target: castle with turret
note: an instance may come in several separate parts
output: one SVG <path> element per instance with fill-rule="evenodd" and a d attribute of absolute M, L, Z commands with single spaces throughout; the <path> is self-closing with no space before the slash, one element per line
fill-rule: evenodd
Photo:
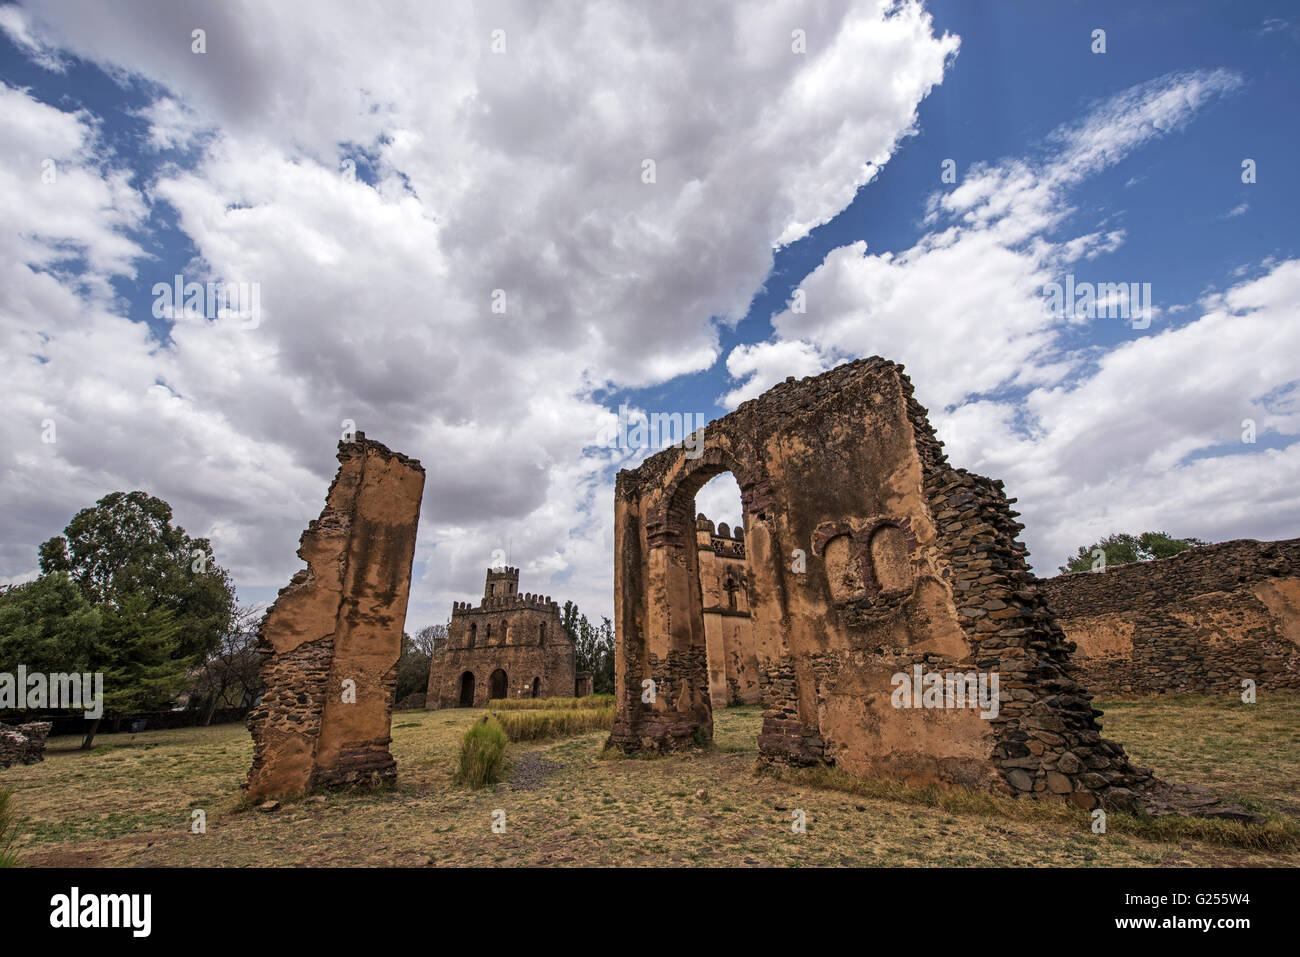
<path fill-rule="evenodd" d="M 760 700 L 754 627 L 750 610 L 750 587 L 743 528 L 738 526 L 732 531 L 726 522 L 716 525 L 701 513 L 696 519 L 697 553 L 708 666 L 710 698 L 715 709 L 734 704 L 751 704 Z"/>
<path fill-rule="evenodd" d="M 588 674 L 585 689 L 575 687 L 575 646 L 562 627 L 559 606 L 548 596 L 518 592 L 519 568 L 503 567 L 488 569 L 481 603 L 454 602 L 447 639 L 433 653 L 426 699 L 427 708 L 484 707 L 492 699 L 532 697 L 570 697 L 590 691 Z"/>

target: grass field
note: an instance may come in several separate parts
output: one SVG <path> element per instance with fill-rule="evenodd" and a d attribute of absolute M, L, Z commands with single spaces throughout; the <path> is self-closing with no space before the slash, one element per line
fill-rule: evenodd
<path fill-rule="evenodd" d="M 509 865 L 784 866 L 895 865 L 1248 865 L 1297 866 L 1300 852 L 1261 852 L 1188 840 L 1156 840 L 1124 833 L 1090 834 L 1084 817 L 996 811 L 955 811 L 895 798 L 869 797 L 754 773 L 760 711 L 750 706 L 717 713 L 714 747 L 707 751 L 649 759 L 600 757 L 606 730 L 509 745 L 509 766 L 496 788 L 475 790 L 452 783 L 462 735 L 482 709 L 395 713 L 392 745 L 399 769 L 398 785 L 388 791 L 331 793 L 322 799 L 287 802 L 276 812 L 240 809 L 240 786 L 251 759 L 251 739 L 242 724 L 102 737 L 93 753 L 78 752 L 79 738 L 52 738 L 44 763 L 0 771 L 0 786 L 13 787 L 19 861 L 26 866 Z M 1248 707 L 1224 698 L 1168 697 L 1105 703 L 1105 734 L 1124 743 L 1133 759 L 1170 781 L 1203 784 L 1270 816 L 1300 821 L 1300 699 L 1277 695 Z M 190 832 L 195 808 L 206 813 L 206 834 Z M 792 814 L 801 809 L 806 815 L 807 833 L 792 833 Z M 493 811 L 505 811 L 506 833 L 492 833 Z"/>

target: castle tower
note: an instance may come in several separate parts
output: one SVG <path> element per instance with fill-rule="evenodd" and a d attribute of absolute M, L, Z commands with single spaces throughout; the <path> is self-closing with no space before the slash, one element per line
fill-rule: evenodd
<path fill-rule="evenodd" d="M 697 549 L 710 695 L 715 710 L 736 703 L 754 703 L 760 700 L 755 640 L 749 604 L 749 579 L 742 526 L 733 530 L 724 522 L 716 525 L 701 513 L 696 520 Z"/>
<path fill-rule="evenodd" d="M 501 566 L 497 568 L 489 568 L 486 575 L 484 595 L 485 599 L 496 597 L 508 597 L 515 596 L 518 592 L 519 568 Z"/>
<path fill-rule="evenodd" d="M 427 708 L 486 707 L 490 700 L 526 697 L 574 697 L 577 683 L 575 646 L 563 629 L 559 605 L 547 595 L 519 592 L 519 568 L 502 566 L 487 569 L 481 604 L 454 601 L 447 639 L 432 655 L 426 699 Z"/>

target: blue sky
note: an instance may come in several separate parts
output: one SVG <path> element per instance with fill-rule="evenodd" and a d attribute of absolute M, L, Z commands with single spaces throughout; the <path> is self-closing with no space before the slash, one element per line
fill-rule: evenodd
<path fill-rule="evenodd" d="M 1149 146 L 1086 183 L 1074 196 L 1079 224 L 1120 221 L 1129 232 L 1125 247 L 1095 259 L 1080 279 L 1150 281 L 1160 304 L 1193 303 L 1208 289 L 1230 286 L 1236 268 L 1298 255 L 1294 213 L 1300 206 L 1300 181 L 1287 173 L 1292 158 L 1300 154 L 1300 125 L 1284 121 L 1300 94 L 1300 21 L 1292 4 L 1187 2 L 1116 3 L 956 2 L 927 3 L 938 29 L 961 36 L 961 51 L 942 83 L 920 104 L 917 131 L 842 213 L 776 254 L 774 268 L 739 325 L 721 334 L 722 356 L 707 375 L 687 375 L 658 387 L 631 392 L 627 401 L 651 408 L 727 411 L 716 402 L 727 389 L 725 358 L 734 345 L 758 341 L 770 335 L 769 317 L 784 309 L 793 291 L 831 249 L 862 239 L 875 251 L 906 249 L 923 233 L 924 199 L 941 185 L 941 163 L 954 158 L 960 173 L 972 164 L 1051 149 L 1046 137 L 1059 125 L 1086 110 L 1089 104 L 1168 72 L 1224 68 L 1240 72 L 1248 84 L 1240 93 L 1204 112 L 1189 128 Z M 1266 193 L 1240 181 L 1241 160 L 1249 155 L 1265 170 Z M 1106 325 L 1088 328 L 1086 339 L 1104 346 L 1123 340 L 1132 330 Z M 1093 29 L 1107 29 L 1107 53 L 1091 52 Z M 1244 203 L 1251 206 L 1244 214 L 1227 215 Z"/>
<path fill-rule="evenodd" d="M 297 535 L 320 509 L 343 419 L 429 467 L 409 623 L 441 621 L 450 602 L 475 596 L 492 552 L 508 547 L 525 589 L 573 599 L 597 616 L 612 610 L 612 475 L 646 453 L 601 445 L 617 407 L 718 416 L 777 381 L 876 352 L 904 363 L 955 464 L 1003 479 L 1020 504 L 1035 570 L 1048 575 L 1076 546 L 1113 532 L 1158 528 L 1212 540 L 1300 535 L 1299 260 L 1295 234 L 1299 17 L 1289 3 L 857 3 L 748 5 L 686 12 L 611 6 L 558 11 L 501 1 L 362 17 L 346 4 L 259 6 L 185 1 L 157 15 L 133 3 L 0 5 L 4 228 L 0 326 L 8 407 L 0 578 L 21 582 L 35 574 L 35 546 L 107 491 L 140 487 L 167 498 L 190 533 L 208 535 L 248 601 L 268 601 L 294 571 Z M 256 328 L 155 318 L 153 286 L 176 276 L 259 284 L 266 315 Z M 1069 274 L 1079 281 L 1150 283 L 1156 311 L 1148 329 L 1114 319 L 1044 320 L 1042 284 Z M 735 523 L 740 503 L 722 479 L 698 500 L 713 517 Z M 497 288 L 510 296 L 504 317 L 485 307 Z M 808 294 L 807 315 L 787 311 L 794 289 Z M 639 180 L 644 157 L 660 164 L 656 184 Z M 46 158 L 58 162 L 58 183 L 38 179 Z M 790 50 L 791 30 L 806 31 L 807 54 Z M 1256 161 L 1257 183 L 1241 182 L 1244 158 Z M 488 47 L 495 28 L 511 41 L 499 55 Z M 57 422 L 58 442 L 40 440 L 43 422 Z M 193 28 L 205 29 L 206 50 L 192 50 Z M 951 158 L 958 182 L 939 178 Z"/>

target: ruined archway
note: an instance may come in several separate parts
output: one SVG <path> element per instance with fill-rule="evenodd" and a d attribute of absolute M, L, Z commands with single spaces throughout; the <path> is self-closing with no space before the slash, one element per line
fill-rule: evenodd
<path fill-rule="evenodd" d="M 1150 776 L 1130 766 L 1120 747 L 1102 739 L 1086 693 L 1070 676 L 1068 646 L 1039 593 L 1001 483 L 950 467 L 901 367 L 874 357 L 799 382 L 789 380 L 707 426 L 690 446 L 669 448 L 618 474 L 615 496 L 616 716 L 609 743 L 627 751 L 678 748 L 711 738 L 712 720 L 691 509 L 697 489 L 716 474 L 730 470 L 740 486 L 763 725 L 759 740 L 762 761 L 834 765 L 854 774 L 877 774 L 919 783 L 958 783 L 1069 799 L 1078 805 L 1125 804 Z"/>
<path fill-rule="evenodd" d="M 489 678 L 489 698 L 497 700 L 506 698 L 508 695 L 508 677 L 506 672 L 502 668 L 497 668 L 491 674 Z"/>
<path fill-rule="evenodd" d="M 616 717 L 611 741 L 629 751 L 648 746 L 671 750 L 712 736 L 707 641 L 703 618 L 694 506 L 696 492 L 717 475 L 730 471 L 740 489 L 751 580 L 756 594 L 770 596 L 778 573 L 764 527 L 767 483 L 761 468 L 736 456 L 726 440 L 708 445 L 693 459 L 685 450 L 671 449 L 648 459 L 636 472 L 620 472 L 616 497 L 616 613 L 618 636 L 616 659 Z M 777 605 L 769 601 L 750 604 L 755 631 L 767 636 L 756 650 L 760 674 L 786 654 Z M 768 707 L 774 696 L 764 692 L 760 697 L 765 707 L 764 735 L 780 720 L 777 709 Z M 633 477 L 645 477 L 644 495 Z M 751 526 L 756 530 L 757 542 L 751 537 Z"/>

